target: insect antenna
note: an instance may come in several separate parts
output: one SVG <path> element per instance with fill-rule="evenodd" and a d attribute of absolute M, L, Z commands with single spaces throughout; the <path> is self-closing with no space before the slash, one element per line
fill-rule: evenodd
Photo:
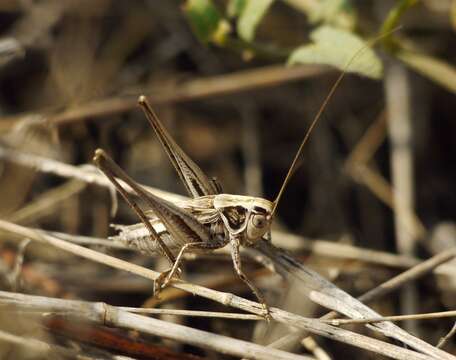
<path fill-rule="evenodd" d="M 317 113 L 311 123 L 296 153 L 289 169 L 286 175 L 278 194 L 273 203 L 273 208 L 271 214 L 273 216 L 277 208 L 279 202 L 289 181 L 297 168 L 299 158 L 305 145 L 309 139 L 310 135 L 314 129 L 335 92 L 348 71 L 350 66 L 353 62 L 362 52 L 376 44 L 380 40 L 390 35 L 400 29 L 401 25 L 389 31 L 381 34 L 374 38 L 358 49 L 345 65 L 343 70 L 335 81 L 320 107 Z"/>

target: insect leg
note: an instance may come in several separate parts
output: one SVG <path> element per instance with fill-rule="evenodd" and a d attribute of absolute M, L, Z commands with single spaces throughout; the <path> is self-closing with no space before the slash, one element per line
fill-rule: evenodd
<path fill-rule="evenodd" d="M 174 276 L 178 270 L 183 258 L 184 253 L 188 251 L 199 249 L 200 250 L 213 250 L 225 246 L 227 242 L 214 242 L 210 243 L 204 242 L 195 242 L 193 243 L 188 243 L 182 246 L 171 269 L 168 270 L 162 273 L 158 279 L 156 280 L 154 285 L 155 293 L 156 294 L 162 289 L 166 287 L 171 281 Z"/>
<path fill-rule="evenodd" d="M 159 140 L 187 190 L 189 194 L 193 198 L 206 195 L 214 195 L 219 193 L 220 188 L 208 178 L 200 168 L 183 150 L 174 140 L 162 124 L 150 105 L 149 104 L 145 96 L 140 96 L 138 102 L 155 132 Z"/>
<path fill-rule="evenodd" d="M 116 177 L 120 178 L 124 181 L 141 196 L 144 191 L 138 184 L 125 173 L 120 168 L 103 150 L 97 149 L 94 157 L 94 161 L 97 166 L 108 178 L 113 184 L 128 204 L 134 211 L 145 225 L 149 232 L 152 240 L 158 243 L 165 256 L 172 265 L 175 261 L 175 258 L 169 249 L 161 239 L 159 235 L 155 230 L 147 217 L 138 205 L 120 184 L 116 179 Z"/>
<path fill-rule="evenodd" d="M 235 270 L 240 279 L 248 286 L 255 295 L 260 303 L 262 304 L 264 316 L 268 321 L 270 318 L 270 313 L 269 308 L 265 301 L 265 299 L 261 292 L 247 277 L 242 270 L 241 265 L 240 253 L 239 248 L 240 250 L 240 244 L 239 237 L 236 235 L 230 234 L 230 242 L 232 247 L 231 254 Z"/>

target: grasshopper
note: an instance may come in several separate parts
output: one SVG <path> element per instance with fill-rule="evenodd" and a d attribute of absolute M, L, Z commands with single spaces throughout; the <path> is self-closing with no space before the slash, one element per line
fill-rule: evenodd
<path fill-rule="evenodd" d="M 214 179 L 209 179 L 172 138 L 152 109 L 145 97 L 141 96 L 138 101 L 164 149 L 183 182 L 191 200 L 175 203 L 165 200 L 143 189 L 132 179 L 101 149 L 96 149 L 94 161 L 101 171 L 106 175 L 126 201 L 142 220 L 142 224 L 127 226 L 117 226 L 120 231 L 119 238 L 130 245 L 146 253 L 162 252 L 171 264 L 171 268 L 161 274 L 154 287 L 157 292 L 166 287 L 177 273 L 185 252 L 203 252 L 218 249 L 230 244 L 232 248 L 231 254 L 235 271 L 252 291 L 263 306 L 265 314 L 269 313 L 264 297 L 258 288 L 247 278 L 242 269 L 240 254 L 240 246 L 255 246 L 256 242 L 268 235 L 276 203 L 262 198 L 238 195 L 224 194 L 219 183 Z M 130 186 L 143 201 L 149 206 L 151 211 L 143 211 L 120 184 L 116 178 L 121 179 Z"/>
<path fill-rule="evenodd" d="M 175 275 L 179 275 L 179 268 L 185 252 L 204 252 L 218 249 L 230 244 L 234 269 L 242 281 L 249 287 L 263 307 L 265 316 L 269 317 L 269 309 L 261 292 L 243 272 L 240 255 L 240 246 L 253 247 L 261 240 L 269 240 L 272 220 L 280 198 L 293 171 L 304 144 L 317 120 L 316 118 L 306 135 L 298 151 L 277 197 L 274 201 L 256 197 L 228 194 L 223 193 L 220 184 L 214 179 L 209 179 L 172 138 L 155 113 L 144 96 L 140 96 L 138 101 L 164 149 L 191 197 L 189 200 L 174 203 L 159 197 L 144 189 L 131 178 L 100 148 L 95 151 L 94 161 L 100 170 L 106 175 L 129 205 L 141 219 L 142 223 L 128 226 L 115 226 L 120 232 L 118 238 L 129 245 L 147 253 L 163 253 L 172 266 L 161 274 L 154 287 L 156 293 L 168 285 Z M 120 184 L 117 178 L 121 179 L 132 188 L 137 195 L 151 208 L 144 212 Z"/>
<path fill-rule="evenodd" d="M 175 276 L 180 274 L 180 265 L 186 252 L 205 252 L 231 245 L 231 255 L 235 271 L 242 281 L 249 287 L 263 307 L 265 317 L 269 319 L 269 309 L 261 292 L 243 272 L 240 255 L 240 246 L 255 247 L 261 241 L 269 241 L 272 222 L 280 199 L 293 173 L 296 169 L 298 160 L 307 141 L 332 96 L 345 75 L 350 64 L 366 46 L 357 51 L 346 65 L 345 69 L 336 80 L 311 123 L 297 151 L 277 196 L 274 201 L 256 197 L 228 194 L 223 193 L 221 186 L 215 179 L 209 179 L 195 162 L 184 152 L 167 131 L 149 104 L 145 96 L 140 96 L 138 102 L 190 196 L 189 200 L 178 202 L 170 202 L 147 191 L 126 174 L 102 149 L 97 149 L 94 156 L 94 162 L 109 179 L 143 223 L 127 226 L 114 226 L 120 231 L 117 238 L 145 253 L 163 253 L 172 266 L 160 275 L 153 286 L 156 294 L 170 283 Z M 122 180 L 149 206 L 149 210 L 143 211 L 137 203 L 120 184 L 117 178 Z"/>

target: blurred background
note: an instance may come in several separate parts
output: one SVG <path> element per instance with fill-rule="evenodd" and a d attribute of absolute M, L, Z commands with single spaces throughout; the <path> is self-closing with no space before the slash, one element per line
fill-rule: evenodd
<path fill-rule="evenodd" d="M 101 238 L 115 234 L 109 223 L 131 224 L 139 221 L 122 200 L 116 217 L 110 217 L 111 199 L 108 189 L 33 169 L 14 157 L 20 152 L 79 166 L 90 163 L 95 149 L 104 148 L 129 175 L 142 184 L 184 195 L 186 191 L 136 103 L 138 95 L 146 94 L 160 118 L 180 146 L 210 176 L 216 176 L 226 193 L 259 196 L 273 200 L 278 192 L 299 145 L 337 77 L 357 51 L 381 33 L 388 33 L 353 60 L 306 146 L 278 208 L 275 229 L 301 236 L 291 244 L 273 235 L 272 243 L 282 246 L 353 295 L 359 295 L 410 266 L 411 258 L 426 258 L 456 245 L 456 119 L 456 67 L 456 0 L 395 1 L 303 0 L 262 1 L 238 0 L 136 1 L 4 0 L 0 2 L 0 217 L 21 225 Z M 3 233 L 0 244 L 1 288 L 50 296 L 103 301 L 138 307 L 150 297 L 150 283 L 32 243 L 24 250 Z M 430 277 L 376 305 L 382 314 L 418 313 L 454 309 L 455 280 L 446 273 L 439 278 Z M 216 268 L 232 277 L 230 258 L 223 255 L 218 258 L 199 258 L 188 262 L 186 279 L 250 297 L 249 291 L 236 278 L 219 280 L 204 270 Z M 451 320 L 440 319 L 406 325 L 425 340 L 435 344 L 452 326 Z M 265 284 L 270 275 L 251 264 L 248 269 L 261 287 L 270 288 L 271 303 L 293 307 L 279 289 L 291 289 L 278 279 Z M 191 320 L 192 326 L 251 339 L 254 325 L 240 329 L 219 321 Z M 163 297 L 175 307 L 214 307 L 199 298 Z M 159 261 L 136 253 L 123 251 L 120 256 L 153 268 L 160 268 Z M 339 345 L 346 354 L 369 359 L 369 354 L 327 341 L 328 354 L 337 354 Z M 344 254 L 336 244 L 349 246 L 343 249 L 373 249 L 380 253 Z M 254 334 L 265 344 L 274 340 L 274 330 Z M 21 274 L 13 274 L 19 255 L 25 256 Z M 316 317 L 322 310 L 306 308 L 302 314 Z M 445 350 L 456 352 L 454 341 Z M 201 349 L 184 349 L 202 355 Z"/>

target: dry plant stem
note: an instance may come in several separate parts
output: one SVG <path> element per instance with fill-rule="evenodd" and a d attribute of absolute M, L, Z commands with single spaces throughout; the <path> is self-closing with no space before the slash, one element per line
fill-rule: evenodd
<path fill-rule="evenodd" d="M 252 359 L 260 359 L 271 360 L 275 359 L 292 360 L 299 360 L 310 359 L 309 357 L 297 355 L 278 350 L 272 351 L 266 347 L 224 336 L 218 335 L 176 324 L 130 313 L 104 303 L 93 303 L 81 301 L 59 299 L 5 292 L 0 291 L 0 301 L 12 306 L 42 312 L 54 312 L 75 315 L 106 326 L 119 327 L 136 330 L 148 334 L 162 337 L 205 348 L 213 349 L 219 352 L 235 356 L 247 356 Z"/>
<path fill-rule="evenodd" d="M 95 358 L 81 355 L 80 356 L 79 351 L 65 348 L 57 345 L 51 345 L 39 340 L 34 339 L 29 337 L 22 337 L 0 330 L 0 342 L 5 342 L 19 346 L 29 350 L 29 351 L 35 355 L 40 355 L 50 357 L 55 357 L 60 359 L 64 358 L 68 358 L 82 360 L 90 360 Z"/>
<path fill-rule="evenodd" d="M 203 317 L 220 318 L 242 320 L 264 320 L 264 317 L 248 314 L 235 313 L 217 312 L 204 311 L 184 310 L 176 309 L 142 308 L 122 307 L 118 307 L 118 309 L 134 313 L 143 314 L 157 314 L 186 316 L 197 317 Z"/>
<path fill-rule="evenodd" d="M 356 172 L 354 176 L 358 182 L 362 183 L 368 187 L 381 201 L 394 210 L 395 206 L 392 187 L 386 180 L 385 178 L 376 171 L 367 166 L 360 165 L 355 168 Z M 408 233 L 412 234 L 419 239 L 424 237 L 427 232 L 425 227 L 413 211 L 409 209 L 404 209 L 402 216 L 398 221 L 401 221 L 401 225 L 405 228 Z"/>
<path fill-rule="evenodd" d="M 363 324 L 379 322 L 384 321 L 393 321 L 416 320 L 422 320 L 442 318 L 452 317 L 456 317 L 456 311 L 445 311 L 443 312 L 438 312 L 418 314 L 405 315 L 387 316 L 379 318 L 365 319 L 340 319 L 322 320 L 326 323 L 336 326 L 344 325 L 349 324 Z"/>
<path fill-rule="evenodd" d="M 409 213 L 413 212 L 414 205 L 413 146 L 410 96 L 411 90 L 407 70 L 403 65 L 397 62 L 392 62 L 386 70 L 385 83 L 386 99 L 388 114 L 388 133 L 391 151 L 391 165 L 395 223 L 396 244 L 399 254 L 413 256 L 416 246 L 417 238 L 414 233 L 410 233 L 403 225 L 403 219 L 406 219 Z M 417 313 L 419 306 L 418 301 L 419 297 L 417 289 L 412 283 L 403 288 L 401 298 L 401 313 Z M 405 326 L 414 333 L 420 333 L 414 322 L 406 322 Z"/>
<path fill-rule="evenodd" d="M 140 331 L 149 334 L 164 337 L 207 348 L 211 348 L 221 352 L 237 356 L 243 356 L 253 359 L 282 359 L 279 355 L 284 354 L 286 359 L 309 359 L 304 357 L 226 337 L 209 333 L 184 326 L 129 313 L 102 302 L 95 303 L 73 300 L 67 300 L 0 291 L 0 304 L 7 306 L 30 311 L 49 313 L 62 313 L 70 315 L 75 315 L 100 324 L 115 327 L 121 327 Z M 350 333 L 357 338 L 367 338 L 372 345 L 385 347 L 384 349 L 378 348 L 368 349 L 396 359 L 428 359 L 432 357 L 408 350 L 377 340 L 368 338 L 354 333 Z M 342 331 L 338 340 L 343 341 Z M 319 323 L 316 319 L 305 319 L 312 321 Z M 262 352 L 251 352 L 257 349 Z M 324 329 L 321 334 L 324 335 Z"/>
<path fill-rule="evenodd" d="M 440 339 L 437 345 L 438 348 L 442 348 L 451 338 L 452 337 L 456 334 L 456 322 L 455 322 L 452 328 L 449 333 Z"/>
<path fill-rule="evenodd" d="M 296 235 L 277 231 L 273 231 L 273 242 L 290 251 L 308 251 L 314 254 L 333 258 L 348 259 L 389 267 L 402 269 L 411 267 L 419 264 L 421 260 L 415 258 L 397 255 L 385 252 L 357 247 L 352 245 L 317 239 L 309 239 Z"/>
<path fill-rule="evenodd" d="M 276 248 L 268 242 L 263 242 L 258 246 L 259 251 L 271 260 L 276 272 L 280 274 L 285 278 L 297 285 L 299 284 L 299 290 L 314 302 L 351 318 L 365 318 L 382 317 L 380 315 L 368 307 L 313 271 L 305 267 L 281 249 Z M 409 346 L 431 356 L 438 358 L 454 358 L 452 355 L 436 351 L 438 349 L 420 339 L 413 336 L 391 322 L 383 322 L 372 324 L 366 326 L 387 336 L 400 341 Z"/>
<path fill-rule="evenodd" d="M 454 357 L 425 343 L 417 341 L 413 344 L 426 353 L 431 353 L 426 355 L 409 350 L 339 328 L 324 324 L 314 319 L 307 319 L 298 315 L 287 312 L 277 308 L 271 308 L 271 317 L 275 320 L 296 328 L 304 329 L 313 333 L 352 345 L 397 359 L 427 359 L 431 358 L 440 359 L 455 359 Z M 0 221 L 0 228 L 11 233 L 18 234 L 43 243 L 52 245 L 72 253 L 100 263 L 145 277 L 152 280 L 158 279 L 159 273 L 142 267 L 74 244 L 69 243 L 51 236 L 42 234 L 27 228 L 1 220 Z M 227 306 L 231 306 L 252 313 L 259 315 L 263 314 L 262 304 L 247 300 L 232 294 L 213 290 L 176 280 L 171 286 L 221 303 Z M 150 333 L 150 323 L 143 327 L 138 327 L 137 320 L 145 321 L 143 317 L 134 314 L 130 314 L 122 319 L 130 319 L 133 323 L 122 322 L 117 325 L 136 329 Z M 199 340 L 204 339 L 204 345 L 208 347 L 208 337 L 204 336 Z M 244 354 L 238 356 L 253 357 L 249 354 Z M 234 346 L 229 345 L 229 349 L 236 350 Z M 170 333 L 165 333 L 165 336 L 170 337 Z M 217 341 L 215 346 L 220 346 Z"/>
<path fill-rule="evenodd" d="M 71 180 L 44 193 L 32 202 L 23 207 L 7 217 L 9 221 L 17 223 L 22 223 L 26 224 L 48 215 L 54 211 L 56 207 L 60 206 L 63 201 L 83 190 L 86 186 L 87 183 L 76 180 Z"/>
<path fill-rule="evenodd" d="M 113 190 L 113 186 L 104 175 L 91 165 L 77 166 L 67 164 L 51 159 L 2 147 L 0 147 L 0 157 L 12 162 L 35 169 L 42 172 L 49 173 L 68 178 L 74 178 L 91 184 L 95 184 Z M 379 178 L 373 171 L 364 166 L 358 166 L 359 175 L 369 188 L 383 201 L 392 208 L 393 204 L 391 190 L 387 182 L 383 178 Z M 302 246 L 310 248 L 318 254 L 337 256 L 342 253 L 348 255 L 353 249 L 354 253 L 353 256 L 361 257 L 361 253 L 348 245 L 338 244 L 331 242 L 326 242 L 312 243 L 307 246 L 304 241 Z M 414 265 L 412 258 L 399 257 L 390 254 L 380 255 L 383 253 L 367 250 L 363 250 L 365 253 L 366 261 L 376 263 L 384 264 L 388 266 L 397 266 L 404 267 L 400 264 L 407 263 L 409 267 Z M 174 201 L 184 201 L 186 197 L 171 193 L 155 188 L 140 184 L 140 186 L 153 193 L 167 200 Z M 425 234 L 426 231 L 414 214 L 409 214 L 405 224 L 411 231 L 416 230 L 417 234 Z M 303 242 L 302 238 L 287 234 L 285 239 L 297 244 Z M 134 194 L 131 188 L 121 180 L 117 181 L 130 193 Z M 385 263 L 381 262 L 383 259 Z"/>
<path fill-rule="evenodd" d="M 365 302 L 376 300 L 388 294 L 392 291 L 399 288 L 405 284 L 409 283 L 433 271 L 437 267 L 455 258 L 456 256 L 456 249 L 450 249 L 436 255 L 431 258 L 396 276 L 359 297 L 359 300 Z"/>
<path fill-rule="evenodd" d="M 87 321 L 76 316 L 72 315 L 64 315 L 42 314 L 35 312 L 32 316 L 38 317 L 45 329 L 60 338 L 62 337 L 71 341 L 84 344 L 84 349 L 92 350 L 90 349 L 98 350 L 93 354 L 99 354 L 101 349 L 105 349 L 110 352 L 102 359 L 111 360 L 117 359 L 123 360 L 125 355 L 131 356 L 136 359 L 177 360 L 201 360 L 204 358 L 180 352 L 176 352 L 163 345 L 157 345 L 150 341 L 145 341 L 136 337 L 132 333 L 130 336 L 123 331 L 116 328 L 110 328 L 105 326 L 101 326 L 91 321 Z M 123 354 L 112 358 L 112 354 L 118 353 Z"/>
<path fill-rule="evenodd" d="M 290 67 L 275 65 L 256 69 L 239 71 L 235 73 L 193 80 L 177 85 L 167 91 L 162 89 L 147 91 L 143 90 L 132 96 L 117 97 L 104 99 L 81 105 L 76 108 L 67 110 L 61 113 L 49 116 L 44 113 L 40 115 L 48 120 L 51 124 L 58 125 L 81 121 L 86 119 L 109 115 L 128 111 L 136 107 L 138 96 L 145 93 L 153 100 L 154 105 L 158 105 L 195 100 L 208 97 L 224 95 L 262 88 L 276 86 L 280 84 L 316 76 L 329 71 L 329 67 L 314 65 L 298 66 Z M 2 119 L 2 124 L 6 124 L 10 129 L 18 120 L 39 115 L 35 113 L 28 113 Z"/>
<path fill-rule="evenodd" d="M 367 130 L 351 152 L 346 161 L 345 162 L 345 168 L 350 172 L 359 165 L 366 165 L 371 159 L 384 140 L 386 133 L 386 115 L 384 110 L 381 113 L 374 122 Z"/>
<path fill-rule="evenodd" d="M 126 246 L 126 245 L 103 238 L 97 238 L 85 236 L 68 234 L 59 232 L 47 231 L 40 229 L 33 228 L 34 230 L 41 233 L 50 235 L 64 240 L 70 242 L 83 245 L 96 246 L 100 246 L 117 249 L 127 250 L 134 251 L 131 248 Z"/>
<path fill-rule="evenodd" d="M 384 140 L 386 135 L 386 113 L 384 110 L 374 123 L 367 130 L 350 154 L 345 163 L 345 169 L 354 180 L 365 185 L 384 203 L 394 210 L 394 204 L 393 191 L 387 181 L 379 174 L 368 165 L 376 151 Z M 402 225 L 406 227 L 409 232 L 413 233 L 416 238 L 423 238 L 426 234 L 426 229 L 412 209 L 404 209 L 402 219 L 401 217 Z"/>
<path fill-rule="evenodd" d="M 354 259 L 370 263 L 399 268 L 406 268 L 416 265 L 420 260 L 412 257 L 400 256 L 383 252 L 359 248 L 354 246 L 321 240 L 309 240 L 299 236 L 280 232 L 274 232 L 274 239 L 287 248 L 291 250 L 309 250 L 316 254 L 333 257 L 340 257 L 346 259 Z M 51 159 L 2 147 L 0 147 L 0 157 L 23 166 L 30 167 L 42 172 L 49 173 L 68 178 L 74 178 L 92 184 L 112 189 L 112 184 L 94 167 L 90 165 L 82 166 L 76 166 L 67 164 Z M 186 197 L 140 184 L 140 186 L 157 195 L 171 201 L 184 201 Z M 76 237 L 71 235 L 65 234 L 65 239 L 69 241 L 83 243 L 91 241 L 89 237 Z M 95 240 L 101 245 L 116 247 L 120 246 L 115 243 L 100 239 Z M 391 194 L 388 184 L 385 183 L 386 187 L 386 193 Z M 124 185 L 126 190 L 133 194 L 133 192 L 129 187 Z M 447 272 L 452 275 L 451 271 Z M 391 206 L 392 202 L 388 202 Z M 62 237 L 59 233 L 58 237 Z M 416 226 L 420 225 L 415 223 Z"/>
<path fill-rule="evenodd" d="M 301 341 L 301 345 L 308 351 L 312 353 L 315 357 L 316 359 L 321 360 L 330 360 L 332 359 L 325 350 L 321 347 L 319 345 L 313 338 L 309 337 L 307 337 Z"/>
<path fill-rule="evenodd" d="M 20 277 L 22 269 L 26 247 L 27 247 L 31 240 L 26 238 L 27 239 L 22 240 L 18 247 L 17 256 L 16 254 L 16 259 L 13 270 L 9 275 L 8 277 L 12 286 L 11 286 L 14 291 L 15 291 L 19 288 L 20 282 Z"/>
<path fill-rule="evenodd" d="M 365 317 L 376 317 L 380 316 L 368 308 L 361 304 L 361 308 L 367 312 L 362 315 L 359 311 L 360 305 L 353 303 L 353 299 L 349 295 L 334 287 L 334 286 L 312 272 L 309 279 L 309 272 L 305 269 L 300 269 L 301 264 L 296 264 L 286 256 L 278 257 L 276 250 L 269 253 L 272 259 L 280 265 L 285 273 L 293 273 L 297 269 L 289 265 L 298 265 L 300 281 L 305 284 L 310 280 L 313 285 L 326 290 L 331 290 L 329 294 L 323 294 L 313 291 L 308 294 L 314 301 L 332 309 L 336 309 L 344 314 L 354 318 Z M 417 346 L 427 348 L 422 352 L 430 351 L 432 354 L 436 349 L 429 345 L 415 338 L 396 327 L 387 331 L 394 330 L 388 334 L 393 337 L 399 336 L 400 340 L 413 347 Z M 374 326 L 378 329 L 385 326 L 394 326 L 393 324 L 381 323 Z M 333 302 L 338 296 L 342 296 L 347 302 Z M 73 167 L 63 164 L 58 165 L 64 165 L 65 171 L 71 170 L 75 174 Z M 30 157 L 19 154 L 22 161 L 30 161 Z M 341 304 L 346 306 L 343 310 L 336 308 Z M 14 153 L 17 162 L 18 153 Z M 314 297 L 311 295 L 318 295 L 318 299 Z M 80 171 L 76 174 L 81 175 Z M 85 173 L 83 177 L 88 176 Z M 52 163 L 55 168 L 56 164 Z M 384 332 L 385 328 L 380 331 Z M 40 165 L 44 165 L 41 161 Z M 93 181 L 93 172 L 92 179 Z"/>
<path fill-rule="evenodd" d="M 25 54 L 25 50 L 21 44 L 18 40 L 12 37 L 6 38 L 4 37 L 0 39 L 0 68 L 12 60 L 16 58 L 21 57 Z"/>
<path fill-rule="evenodd" d="M 365 303 L 380 299 L 395 290 L 401 287 L 405 284 L 415 280 L 433 271 L 437 267 L 455 258 L 456 256 L 456 249 L 450 249 L 439 254 L 390 279 L 359 297 L 359 300 Z M 268 346 L 284 349 L 288 349 L 298 342 L 304 337 L 308 335 L 308 333 L 304 331 L 299 331 L 286 335 Z M 319 319 L 333 319 L 338 315 L 336 311 L 332 311 Z"/>
<path fill-rule="evenodd" d="M 77 179 L 90 184 L 95 184 L 109 189 L 113 189 L 113 186 L 107 178 L 95 167 L 91 165 L 85 165 L 80 167 L 67 164 L 51 159 L 6 148 L 0 146 L 0 157 L 18 164 L 38 170 L 42 172 L 54 174 L 63 177 Z M 152 192 L 156 195 L 172 201 L 181 200 L 185 200 L 185 197 L 163 191 L 157 189 L 153 189 L 147 186 L 142 186 L 147 190 Z M 130 193 L 134 194 L 134 192 L 127 184 L 120 180 L 117 181 Z"/>

